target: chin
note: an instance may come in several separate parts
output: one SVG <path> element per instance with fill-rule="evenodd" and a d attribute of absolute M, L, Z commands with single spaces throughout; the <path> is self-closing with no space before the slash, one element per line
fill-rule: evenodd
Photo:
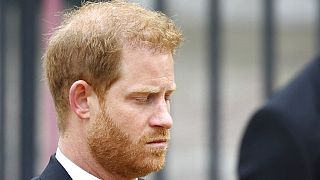
<path fill-rule="evenodd" d="M 161 157 L 157 156 L 159 157 L 154 157 L 148 161 L 150 162 L 148 163 L 146 163 L 148 168 L 146 169 L 149 169 L 150 172 L 153 172 L 158 171 L 164 168 L 165 164 L 165 156 L 159 156 Z"/>
<path fill-rule="evenodd" d="M 143 159 L 145 160 L 141 160 L 141 163 L 138 164 L 141 164 L 137 166 L 138 168 L 136 169 L 137 174 L 135 174 L 135 177 L 143 177 L 153 172 L 155 172 L 159 171 L 164 168 L 165 164 L 165 156 L 160 156 L 162 157 L 156 156 L 152 156 L 154 157 L 150 157 Z"/>

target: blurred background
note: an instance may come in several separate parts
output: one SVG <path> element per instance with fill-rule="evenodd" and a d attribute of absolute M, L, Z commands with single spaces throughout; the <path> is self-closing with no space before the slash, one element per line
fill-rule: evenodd
<path fill-rule="evenodd" d="M 176 82 L 178 87 L 173 99 L 172 112 L 174 119 L 174 126 L 172 130 L 172 139 L 165 170 L 152 174 L 145 179 L 150 180 L 190 180 L 194 179 L 209 180 L 236 180 L 236 169 L 239 145 L 248 120 L 254 111 L 274 92 L 285 85 L 308 62 L 316 56 L 319 47 L 320 31 L 320 1 L 312 0 L 223 0 L 200 0 L 196 1 L 176 0 L 134 0 L 138 3 L 146 7 L 162 11 L 172 18 L 184 32 L 185 42 L 175 57 Z M 42 74 L 41 57 L 51 30 L 59 24 L 63 10 L 81 5 L 81 0 L 0 0 L 0 179 L 10 180 L 19 179 L 28 179 L 40 173 L 48 162 L 50 155 L 56 151 L 57 133 L 54 106 Z"/>

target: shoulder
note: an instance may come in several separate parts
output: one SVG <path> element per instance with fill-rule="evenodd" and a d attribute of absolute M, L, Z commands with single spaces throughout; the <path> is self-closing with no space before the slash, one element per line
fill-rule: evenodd
<path fill-rule="evenodd" d="M 36 177 L 31 180 L 57 180 L 55 179 L 64 180 L 72 180 L 72 179 L 67 172 L 55 157 L 55 155 L 52 155 L 48 164 L 44 170 L 39 177 Z"/>
<path fill-rule="evenodd" d="M 320 71 L 320 58 L 312 61 L 288 83 L 285 87 L 278 91 L 274 94 L 266 105 L 267 107 L 275 108 L 283 112 L 298 113 L 302 113 L 306 111 L 320 111 L 320 109 L 318 109 L 318 105 L 320 101 L 320 77 L 319 79 Z"/>
<path fill-rule="evenodd" d="M 252 116 L 251 120 L 253 124 L 277 123 L 283 126 L 296 132 L 300 130 L 304 131 L 308 131 L 319 125 L 320 113 L 320 59 L 316 59 L 310 63 L 285 87 L 281 90 L 275 93 L 267 103 L 259 110 Z"/>

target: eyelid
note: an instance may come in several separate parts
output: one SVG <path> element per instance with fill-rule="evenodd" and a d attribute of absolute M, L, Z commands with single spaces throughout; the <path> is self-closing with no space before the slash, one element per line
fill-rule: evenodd
<path fill-rule="evenodd" d="M 135 100 L 139 103 L 145 103 L 150 102 L 151 99 L 150 99 L 149 95 L 145 95 L 141 96 L 136 96 L 132 98 Z"/>
<path fill-rule="evenodd" d="M 137 92 L 132 94 L 131 98 L 139 103 L 147 103 L 151 102 L 153 98 L 160 95 L 162 93 L 158 94 L 160 93 L 144 92 Z M 165 101 L 167 101 L 171 102 L 173 93 L 175 91 L 169 91 L 165 93 L 163 99 L 164 97 Z"/>
<path fill-rule="evenodd" d="M 165 98 L 171 99 L 169 98 L 171 98 L 171 94 L 165 94 Z"/>
<path fill-rule="evenodd" d="M 165 96 L 172 96 L 174 93 L 174 91 L 169 91 L 165 93 Z"/>

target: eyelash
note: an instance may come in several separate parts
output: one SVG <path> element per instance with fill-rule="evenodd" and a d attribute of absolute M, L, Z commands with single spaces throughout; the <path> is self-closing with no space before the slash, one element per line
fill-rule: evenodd
<path fill-rule="evenodd" d="M 152 98 L 152 97 L 149 96 L 151 95 L 144 97 L 135 97 L 135 100 L 139 103 L 147 103 L 151 102 Z M 171 98 L 168 94 L 168 96 L 164 96 L 166 97 L 164 98 L 166 102 L 171 102 Z"/>
<path fill-rule="evenodd" d="M 135 97 L 135 100 L 139 103 L 146 103 L 150 102 L 150 97 L 148 96 L 146 97 Z"/>

